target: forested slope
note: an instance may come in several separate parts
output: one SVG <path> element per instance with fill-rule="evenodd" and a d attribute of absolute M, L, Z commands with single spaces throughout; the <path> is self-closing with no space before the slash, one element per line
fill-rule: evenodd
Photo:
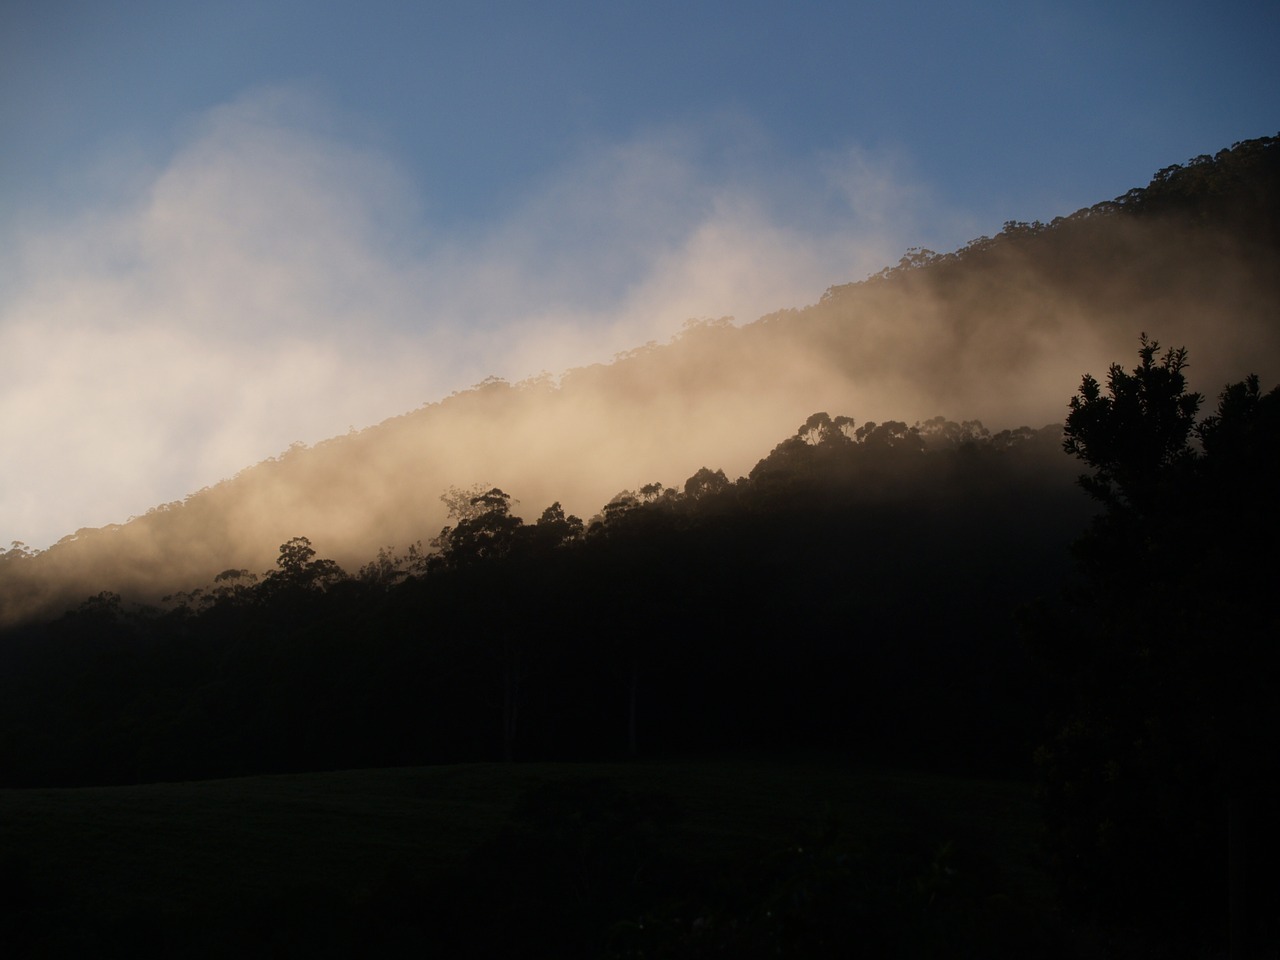
<path fill-rule="evenodd" d="M 557 500 L 584 516 L 641 477 L 675 484 L 706 464 L 735 476 L 747 472 L 761 449 L 815 410 L 845 411 L 861 420 L 981 419 L 995 428 L 1056 422 L 1081 370 L 1099 370 L 1146 328 L 1193 350 L 1201 384 L 1222 384 L 1248 370 L 1274 380 L 1280 372 L 1278 178 L 1280 143 L 1268 137 L 1164 170 L 1146 187 L 1051 223 L 1009 223 L 1001 233 L 944 256 L 915 249 L 882 275 L 828 290 L 818 303 L 746 323 L 700 322 L 670 343 L 646 345 L 611 362 L 516 384 L 492 381 L 359 432 L 285 454 L 124 524 L 76 533 L 35 557 L 16 549 L 0 565 L 0 621 L 48 614 L 103 589 L 148 602 L 232 568 L 263 570 L 286 538 L 306 534 L 324 554 L 354 568 L 389 544 L 400 550 L 432 536 L 446 520 L 441 492 L 482 482 L 515 492 L 519 513 Z"/>
<path fill-rule="evenodd" d="M 1045 688 L 1015 627 L 1018 606 L 1056 591 L 1068 569 L 1068 548 L 1092 510 L 1070 481 L 1075 467 L 1061 452 L 1061 428 L 988 433 L 975 423 L 864 424 L 816 413 L 737 482 L 704 467 L 678 489 L 653 483 L 614 499 L 588 524 L 553 503 L 529 524 L 511 513 L 509 495 L 496 487 L 460 495 L 434 554 L 383 555 L 350 574 L 299 537 L 280 545 L 276 566 L 260 578 L 244 572 L 189 586 L 158 608 L 134 608 L 113 594 L 99 594 L 51 623 L 9 629 L 0 641 L 0 746 L 8 785 L 145 782 L 264 772 L 502 758 L 580 759 L 746 749 L 814 749 L 963 770 L 1027 770 Z"/>

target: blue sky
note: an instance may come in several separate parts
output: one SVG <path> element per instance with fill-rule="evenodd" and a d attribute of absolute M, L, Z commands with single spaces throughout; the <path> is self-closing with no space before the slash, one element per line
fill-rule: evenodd
<path fill-rule="evenodd" d="M 755 164 L 762 173 L 849 146 L 901 150 L 914 175 L 984 225 L 999 225 L 1001 217 L 1051 215 L 1126 189 L 1162 166 L 1246 137 L 1275 132 L 1279 12 L 1258 3 L 609 3 L 220 2 L 15 3 L 0 14 L 0 122 L 6 144 L 2 200 L 9 216 L 30 198 L 77 191 L 86 161 L 103 150 L 135 150 L 160 163 L 191 119 L 256 87 L 302 82 L 335 111 L 339 135 L 382 148 L 410 173 L 442 225 L 495 217 L 583 145 L 628 139 L 650 127 L 735 117 L 757 125 L 760 139 L 748 156 L 712 157 L 707 162 Z"/>
<path fill-rule="evenodd" d="M 866 277 L 914 245 L 949 250 L 1012 219 L 1049 219 L 1144 184 L 1158 168 L 1280 129 L 1280 7 L 1253 2 L 701 3 L 79 2 L 9 0 L 0 10 L 0 443 L 23 468 L 0 480 L 0 536 L 42 545 L 78 527 L 114 522 L 217 480 L 286 447 L 373 423 L 496 373 L 513 379 L 598 359 L 676 331 L 688 317 L 734 315 L 739 322 L 816 300 L 828 285 Z"/>

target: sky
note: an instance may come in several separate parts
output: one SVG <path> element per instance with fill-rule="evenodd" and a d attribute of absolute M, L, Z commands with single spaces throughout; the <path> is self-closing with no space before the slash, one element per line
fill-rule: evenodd
<path fill-rule="evenodd" d="M 868 277 L 914 246 L 949 251 L 1012 220 L 1048 220 L 1145 184 L 1159 168 L 1280 130 L 1280 6 L 1251 2 L 787 2 L 287 2 L 5 1 L 0 7 L 0 446 L 0 545 L 16 539 L 40 549 L 81 527 L 118 522 L 222 479 L 299 441 L 313 443 L 427 404 L 494 374 L 513 381 L 596 361 L 678 331 L 689 318 L 731 316 L 741 324 L 778 309 L 814 303 L 828 286 Z"/>

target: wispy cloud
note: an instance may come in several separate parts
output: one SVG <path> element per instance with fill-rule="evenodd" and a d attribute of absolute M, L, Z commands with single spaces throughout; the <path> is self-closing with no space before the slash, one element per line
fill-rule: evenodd
<path fill-rule="evenodd" d="M 24 235 L 0 304 L 0 440 L 13 466 L 0 481 L 0 535 L 42 546 L 81 526 L 115 522 L 216 481 L 299 440 L 314 441 L 394 415 L 494 374 L 516 379 L 544 370 L 555 372 L 673 333 L 690 317 L 733 315 L 741 321 L 815 300 L 827 285 L 863 276 L 893 259 L 912 238 L 904 231 L 919 193 L 894 175 L 895 158 L 853 149 L 845 156 L 814 158 L 782 186 L 746 164 L 707 161 L 710 134 L 687 128 L 648 131 L 627 142 L 584 146 L 497 221 L 450 234 L 437 232 L 425 214 L 434 185 L 409 183 L 391 158 L 344 140 L 317 104 L 294 90 L 267 90 L 220 107 L 193 121 L 172 156 L 144 176 L 130 171 L 123 191 L 67 220 L 33 225 Z"/>

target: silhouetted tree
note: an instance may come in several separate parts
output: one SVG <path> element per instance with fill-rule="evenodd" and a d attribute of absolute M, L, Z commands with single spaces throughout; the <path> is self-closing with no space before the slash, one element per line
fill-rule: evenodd
<path fill-rule="evenodd" d="M 367 585 L 383 590 L 389 590 L 410 575 L 410 570 L 415 568 L 421 555 L 420 542 L 410 547 L 408 555 L 402 556 L 395 555 L 391 546 L 380 548 L 375 559 L 361 567 L 358 574 L 360 580 Z"/>
<path fill-rule="evenodd" d="M 246 569 L 233 568 L 225 570 L 216 575 L 214 579 L 214 588 L 206 595 L 210 603 L 245 603 L 251 594 L 253 586 L 258 582 L 258 577 Z"/>
<path fill-rule="evenodd" d="M 511 514 L 511 497 L 499 488 L 492 488 L 471 498 L 468 504 L 470 508 L 455 526 L 444 528 L 434 542 L 441 547 L 440 563 L 455 569 L 490 560 L 499 560 L 509 555 L 516 546 L 518 532 L 523 525 L 522 519 Z"/>
<path fill-rule="evenodd" d="M 1196 458 L 1189 444 L 1202 396 L 1187 391 L 1183 371 L 1188 361 L 1185 348 L 1168 350 L 1157 363 L 1158 343 L 1141 334 L 1140 364 L 1129 374 L 1118 364 L 1111 365 L 1105 396 L 1099 383 L 1089 374 L 1083 378 L 1079 394 L 1070 400 L 1064 449 L 1094 468 L 1092 473 L 1081 476 L 1081 485 L 1089 494 L 1110 507 L 1153 510 L 1162 491 L 1178 496 L 1186 490 L 1180 471 Z"/>
<path fill-rule="evenodd" d="M 709 468 L 703 467 L 685 481 L 684 488 L 684 496 L 695 501 L 720 493 L 727 489 L 731 484 L 722 470 L 711 471 Z"/>
<path fill-rule="evenodd" d="M 920 437 L 929 451 L 944 450 L 988 440 L 991 435 L 981 422 L 975 420 L 958 423 L 948 420 L 940 415 L 922 423 L 918 423 L 912 428 Z"/>
<path fill-rule="evenodd" d="M 557 501 L 545 509 L 535 524 L 526 531 L 532 538 L 535 552 L 538 553 L 574 542 L 582 536 L 584 529 L 583 521 L 578 517 L 566 514 L 561 504 Z"/>
<path fill-rule="evenodd" d="M 908 427 L 906 423 L 899 421 L 889 421 L 882 423 L 868 422 L 857 428 L 854 435 L 858 443 L 874 448 L 892 448 L 919 451 L 924 450 L 924 442 L 916 427 Z"/>
<path fill-rule="evenodd" d="M 346 575 L 335 561 L 327 559 L 316 559 L 316 552 L 307 537 L 295 537 L 280 546 L 280 552 L 276 562 L 276 569 L 267 573 L 262 582 L 262 588 L 268 596 L 283 592 L 322 590 L 343 579 Z"/>
<path fill-rule="evenodd" d="M 1066 698 L 1057 735 L 1038 753 L 1052 850 L 1071 902 L 1116 919 L 1137 919 L 1209 941 L 1224 935 L 1227 867 L 1237 879 L 1232 891 L 1234 940 L 1260 932 L 1242 917 L 1247 886 L 1275 886 L 1275 881 L 1241 868 L 1242 835 L 1260 836 L 1246 817 L 1277 773 L 1280 721 L 1273 692 L 1279 680 L 1276 615 L 1266 597 L 1280 577 L 1274 546 L 1280 537 L 1275 491 L 1280 488 L 1280 390 L 1263 397 L 1254 376 L 1223 391 L 1216 415 L 1196 425 L 1201 396 L 1185 389 L 1186 350 L 1169 350 L 1158 359 L 1159 343 L 1142 335 L 1137 368 L 1110 367 L 1106 392 L 1088 375 L 1070 404 L 1063 447 L 1091 467 L 1079 484 L 1107 508 L 1076 548 L 1079 578 L 1069 595 L 1073 617 L 1050 635 L 1048 661 L 1063 682 Z"/>
<path fill-rule="evenodd" d="M 522 518 L 510 514 L 511 496 L 495 487 L 469 497 L 465 506 L 458 504 L 450 510 L 463 515 L 456 526 L 444 528 L 433 543 L 440 547 L 440 554 L 434 560 L 434 572 L 452 571 L 460 577 L 465 594 L 475 602 L 475 623 L 480 642 L 498 662 L 500 678 L 502 749 L 504 759 L 513 760 L 525 700 L 530 653 L 525 632 L 517 625 L 513 601 L 519 578 L 510 565 L 524 542 Z"/>

